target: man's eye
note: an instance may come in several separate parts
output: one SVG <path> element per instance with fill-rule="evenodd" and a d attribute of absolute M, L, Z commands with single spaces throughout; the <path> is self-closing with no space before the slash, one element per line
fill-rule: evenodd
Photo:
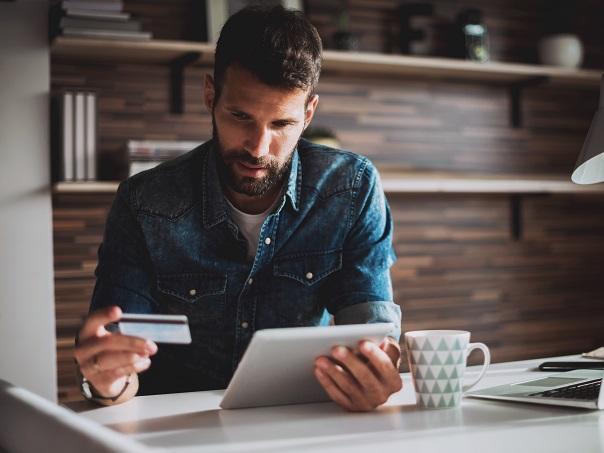
<path fill-rule="evenodd" d="M 248 119 L 248 115 L 244 113 L 240 112 L 232 112 L 232 116 L 237 119 L 240 120 L 244 120 Z"/>
<path fill-rule="evenodd" d="M 291 123 L 287 121 L 278 121 L 273 123 L 274 127 L 279 128 L 283 128 L 289 126 Z"/>

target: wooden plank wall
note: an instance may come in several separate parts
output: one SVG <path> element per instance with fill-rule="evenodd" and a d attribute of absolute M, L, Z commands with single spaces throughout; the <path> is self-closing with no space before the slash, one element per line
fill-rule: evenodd
<path fill-rule="evenodd" d="M 403 308 L 403 330 L 443 328 L 471 330 L 474 340 L 485 342 L 490 346 L 494 361 L 499 361 L 578 352 L 604 344 L 601 283 L 604 273 L 598 262 L 604 248 L 604 200 L 598 196 L 531 196 L 523 199 L 524 233 L 520 241 L 511 241 L 509 227 L 509 199 L 504 196 L 482 197 L 424 195 L 420 196 L 389 196 L 395 220 L 395 246 L 399 258 L 392 271 L 396 299 Z"/>
<path fill-rule="evenodd" d="M 508 88 L 500 86 L 447 82 L 421 81 L 408 79 L 346 78 L 326 75 L 320 85 L 320 106 L 313 122 L 336 130 L 343 147 L 368 155 L 377 165 L 419 170 L 473 171 L 483 173 L 536 174 L 567 174 L 572 170 L 597 104 L 597 91 L 543 87 L 527 89 L 524 95 L 523 109 L 524 127 L 516 129 L 510 127 Z"/>
<path fill-rule="evenodd" d="M 522 201 L 523 237 L 515 242 L 510 234 L 510 199 L 506 196 L 425 195 L 388 195 L 395 219 L 395 246 L 399 259 L 392 271 L 396 300 L 403 308 L 405 330 L 424 328 L 456 328 L 472 330 L 474 340 L 488 343 L 497 361 L 582 351 L 604 343 L 600 288 L 604 273 L 598 261 L 604 250 L 604 200 L 598 195 L 527 196 Z M 510 128 L 508 90 L 501 86 L 433 80 L 358 77 L 324 74 L 318 91 L 322 100 L 314 124 L 333 128 L 344 147 L 371 157 L 379 165 L 405 169 L 525 174 L 570 174 L 597 103 L 597 90 L 543 87 L 528 88 L 523 104 L 525 128 Z M 52 59 L 52 89 L 80 87 L 97 90 L 99 97 L 100 170 L 103 180 L 126 177 L 125 143 L 129 139 L 161 139 L 206 140 L 211 134 L 211 121 L 201 101 L 204 68 L 187 69 L 185 80 L 185 114 L 169 114 L 169 70 L 165 66 L 88 64 Z M 78 399 L 72 357 L 73 337 L 87 309 L 92 288 L 97 249 L 112 196 L 107 194 L 54 195 L 55 272 L 59 382 L 59 396 L 62 401 Z M 535 55 L 532 40 L 536 35 L 537 1 L 477 0 L 462 3 L 484 9 L 492 34 L 493 55 L 500 60 L 534 62 Z M 146 29 L 152 30 L 157 38 L 184 39 L 188 37 L 187 1 L 126 0 L 126 9 L 143 16 Z M 349 1 L 354 26 L 363 30 L 362 47 L 366 50 L 386 50 L 396 1 Z M 603 32 L 593 21 L 602 14 L 583 15 L 587 65 L 604 67 L 604 58 L 594 42 Z M 332 27 L 327 3 L 316 0 L 304 2 L 310 17 L 328 42 Z M 454 14 L 462 2 L 449 2 L 435 1 L 442 14 Z M 602 4 L 587 0 L 577 5 L 578 10 L 602 11 Z"/>
<path fill-rule="evenodd" d="M 94 270 L 97 260 L 97 250 L 102 238 L 106 217 L 113 198 L 113 194 L 54 194 L 53 199 L 53 217 L 56 319 L 57 345 L 57 365 L 59 396 L 59 401 L 73 401 L 81 398 L 77 387 L 73 353 L 74 338 L 87 312 L 94 284 Z"/>

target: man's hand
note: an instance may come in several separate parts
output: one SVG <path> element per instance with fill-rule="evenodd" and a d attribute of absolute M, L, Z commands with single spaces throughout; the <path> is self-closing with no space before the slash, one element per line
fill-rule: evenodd
<path fill-rule="evenodd" d="M 147 369 L 151 364 L 149 356 L 157 353 L 157 346 L 152 342 L 139 338 L 110 332 L 104 328 L 106 324 L 118 321 L 122 314 L 121 308 L 114 306 L 95 311 L 88 316 L 79 332 L 74 355 L 82 374 L 93 386 L 99 396 L 110 398 L 118 395 L 124 387 L 129 376 L 137 374 Z M 118 402 L 131 398 L 137 390 L 128 392 Z M 138 382 L 136 378 L 134 387 L 138 388 Z"/>
<path fill-rule="evenodd" d="M 331 398 L 344 409 L 351 411 L 370 411 L 387 401 L 390 395 L 399 391 L 402 387 L 402 381 L 398 371 L 400 360 L 400 346 L 392 338 L 388 338 L 378 345 L 370 341 L 360 341 L 358 351 L 354 352 L 347 348 L 339 346 L 333 348 L 331 357 L 319 357 L 315 363 L 315 375 L 319 382 Z"/>

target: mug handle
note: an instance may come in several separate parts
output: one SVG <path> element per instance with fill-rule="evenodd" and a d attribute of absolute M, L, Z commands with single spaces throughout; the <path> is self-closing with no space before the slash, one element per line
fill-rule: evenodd
<path fill-rule="evenodd" d="M 483 366 L 479 375 L 475 381 L 470 384 L 463 386 L 463 392 L 467 391 L 473 387 L 482 379 L 485 374 L 490 363 L 490 352 L 487 346 L 483 343 L 469 343 L 466 355 L 466 359 L 474 349 L 479 349 L 483 352 L 484 356 L 484 361 Z"/>

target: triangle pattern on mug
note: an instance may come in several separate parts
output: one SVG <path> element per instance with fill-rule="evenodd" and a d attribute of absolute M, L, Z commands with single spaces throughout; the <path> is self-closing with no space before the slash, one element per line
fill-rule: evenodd
<path fill-rule="evenodd" d="M 420 407 L 435 408 L 453 407 L 459 404 L 461 398 L 463 377 L 465 369 L 466 355 L 466 342 L 457 337 L 436 337 L 421 337 L 411 338 L 407 340 L 408 355 L 418 402 Z"/>

